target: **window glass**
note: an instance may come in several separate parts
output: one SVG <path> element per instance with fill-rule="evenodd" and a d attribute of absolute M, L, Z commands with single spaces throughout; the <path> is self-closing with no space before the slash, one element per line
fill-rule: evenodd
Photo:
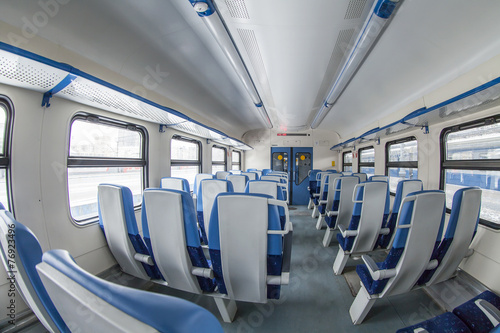
<path fill-rule="evenodd" d="M 225 160 L 225 156 L 226 150 L 222 148 L 216 147 L 212 147 L 212 161 L 215 162 L 224 162 Z"/>
<path fill-rule="evenodd" d="M 500 229 L 500 116 L 484 119 L 443 130 L 441 138 L 442 146 L 442 162 L 441 185 L 446 194 L 447 209 L 451 209 L 453 196 L 458 189 L 471 186 L 476 186 L 482 189 L 482 194 L 480 218 L 482 223 L 494 228 Z"/>
<path fill-rule="evenodd" d="M 0 100 L 0 156 L 2 157 L 2 161 L 0 163 L 0 201 L 4 206 L 8 210 L 10 210 L 9 198 L 8 193 L 8 174 L 9 160 L 7 154 L 7 147 L 6 147 L 8 128 L 8 117 L 9 113 L 6 105 L 2 103 L 2 100 Z"/>
<path fill-rule="evenodd" d="M 418 149 L 416 140 L 411 140 L 413 141 L 408 141 L 400 143 L 392 144 L 389 147 L 388 152 L 389 158 L 389 162 L 412 161 L 418 161 Z"/>
<path fill-rule="evenodd" d="M 394 194 L 396 191 L 397 185 L 401 180 L 408 179 L 418 179 L 418 144 L 415 137 L 410 137 L 399 140 L 388 142 L 386 146 L 386 174 L 389 178 L 389 186 L 390 192 Z"/>
<path fill-rule="evenodd" d="M 185 141 L 187 140 L 181 140 L 173 138 L 171 141 L 171 160 L 180 160 L 199 161 L 199 143 L 195 142 Z"/>
<path fill-rule="evenodd" d="M 136 131 L 110 125 L 96 123 L 83 120 L 75 120 L 72 125 L 70 143 L 70 157 L 93 157 L 116 158 L 141 158 L 142 150 L 142 146 L 141 141 L 142 137 L 140 133 Z"/>
<path fill-rule="evenodd" d="M 91 222 L 98 214 L 97 193 L 99 183 L 109 183 L 129 187 L 133 195 L 134 206 L 140 206 L 142 199 L 142 193 L 145 186 L 145 147 L 143 143 L 145 139 L 145 130 L 134 125 L 124 124 L 110 120 L 97 118 L 93 116 L 78 115 L 72 122 L 71 126 L 68 162 L 68 189 L 70 212 L 74 220 L 78 222 Z"/>
<path fill-rule="evenodd" d="M 236 151 L 232 151 L 232 164 L 231 169 L 234 170 L 241 170 L 241 152 Z"/>
<path fill-rule="evenodd" d="M 374 148 L 370 148 L 366 149 L 360 149 L 359 151 L 360 163 L 374 163 L 375 161 L 375 160 L 374 156 L 375 152 Z"/>
<path fill-rule="evenodd" d="M 171 177 L 177 177 L 187 179 L 191 189 L 194 187 L 195 176 L 201 172 L 201 143 L 197 140 L 174 136 L 171 141 Z"/>
<path fill-rule="evenodd" d="M 367 178 L 371 176 L 375 175 L 375 168 L 373 167 L 360 167 L 360 173 L 364 173 L 367 174 Z"/>
<path fill-rule="evenodd" d="M 342 169 L 343 171 L 352 172 L 352 162 L 353 156 L 352 152 L 344 152 L 343 155 L 343 167 Z"/>
<path fill-rule="evenodd" d="M 499 124 L 495 124 L 472 128 L 450 133 L 447 137 L 446 142 L 446 160 L 469 160 L 492 159 L 500 159 L 500 122 Z"/>

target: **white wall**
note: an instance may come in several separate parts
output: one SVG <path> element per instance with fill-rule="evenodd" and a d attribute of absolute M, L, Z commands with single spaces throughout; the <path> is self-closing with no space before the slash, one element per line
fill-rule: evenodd
<path fill-rule="evenodd" d="M 336 162 L 334 168 L 338 169 L 339 161 L 337 154 L 329 149 L 339 142 L 339 136 L 334 132 L 319 130 L 312 130 L 300 131 L 310 136 L 278 136 L 279 130 L 254 130 L 246 133 L 243 137 L 243 141 L 255 149 L 245 152 L 245 168 L 252 168 L 263 169 L 270 168 L 271 164 L 271 147 L 313 147 L 313 169 L 332 169 L 332 162 Z"/>
<path fill-rule="evenodd" d="M 500 106 L 496 106 L 483 111 L 472 113 L 464 112 L 464 114 L 458 117 L 429 127 L 429 134 L 424 134 L 422 130 L 418 128 L 399 134 L 386 137 L 380 140 L 379 146 L 373 142 L 363 143 L 356 147 L 356 151 L 367 146 L 373 146 L 375 150 L 375 174 L 385 174 L 385 147 L 387 142 L 412 136 L 417 137 L 418 147 L 418 171 L 419 177 L 423 182 L 425 190 L 439 189 L 440 175 L 440 136 L 443 129 L 452 126 L 495 115 L 500 113 Z M 475 250 L 474 254 L 463 261 L 461 267 L 468 273 L 496 292 L 500 293 L 500 259 L 500 230 L 496 230 L 480 225 L 472 246 Z M 346 149 L 337 154 L 337 159 L 342 163 L 342 153 L 351 149 Z M 353 159 L 353 170 L 358 170 L 358 159 Z"/>

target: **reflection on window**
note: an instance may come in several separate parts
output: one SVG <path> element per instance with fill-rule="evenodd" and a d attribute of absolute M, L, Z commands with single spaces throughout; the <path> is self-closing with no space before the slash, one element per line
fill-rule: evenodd
<path fill-rule="evenodd" d="M 410 137 L 399 140 L 388 142 L 386 145 L 386 175 L 389 176 L 389 187 L 391 193 L 395 193 L 399 181 L 406 179 L 418 179 L 418 144 L 415 137 Z"/>
<path fill-rule="evenodd" d="M 214 146 L 212 148 L 212 173 L 215 174 L 215 172 L 220 171 L 226 171 L 226 152 L 227 152 L 226 148 Z"/>
<path fill-rule="evenodd" d="M 8 179 L 10 161 L 8 145 L 11 122 L 11 117 L 12 111 L 9 104 L 7 100 L 0 98 L 0 201 L 7 210 L 11 210 L 8 190 L 10 183 Z"/>
<path fill-rule="evenodd" d="M 241 152 L 237 151 L 232 151 L 232 164 L 231 169 L 234 170 L 241 170 Z"/>
<path fill-rule="evenodd" d="M 183 178 L 188 180 L 191 190 L 194 186 L 195 175 L 201 172 L 201 144 L 199 141 L 178 136 L 174 136 L 171 140 L 171 176 L 174 177 Z"/>
<path fill-rule="evenodd" d="M 358 165 L 359 169 L 359 172 L 368 174 L 367 175 L 367 177 L 373 176 L 375 173 L 375 149 L 372 147 L 366 147 L 368 148 L 363 148 L 359 150 L 359 161 Z"/>
<path fill-rule="evenodd" d="M 460 188 L 472 186 L 476 186 L 482 189 L 482 197 L 480 217 L 482 223 L 494 228 L 500 228 L 500 115 L 450 128 L 444 129 L 441 136 L 441 141 L 443 145 L 441 186 L 446 193 L 447 208 L 451 208 L 454 193 Z"/>
<path fill-rule="evenodd" d="M 144 168 L 146 164 L 145 155 L 145 130 L 137 126 L 85 115 L 77 115 L 71 123 L 68 163 L 68 190 L 70 211 L 74 221 L 83 222 L 93 219 L 98 216 L 97 197 L 97 189 L 99 184 L 104 183 L 126 186 L 131 189 L 136 208 L 141 204 L 143 189 L 146 185 Z"/>
<path fill-rule="evenodd" d="M 352 152 L 344 152 L 343 155 L 343 169 L 341 170 L 345 171 L 352 172 L 352 162 L 353 156 Z"/>

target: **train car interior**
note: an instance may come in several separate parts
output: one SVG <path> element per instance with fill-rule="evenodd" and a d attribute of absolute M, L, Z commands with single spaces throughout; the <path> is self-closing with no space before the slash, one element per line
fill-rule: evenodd
<path fill-rule="evenodd" d="M 0 5 L 0 260 L 0 332 L 483 332 L 500 332 L 500 0 L 171 0 L 1 0 Z"/>

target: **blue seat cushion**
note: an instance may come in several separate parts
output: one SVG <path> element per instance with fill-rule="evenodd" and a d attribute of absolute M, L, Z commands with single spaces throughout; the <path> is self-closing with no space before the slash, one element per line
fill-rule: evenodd
<path fill-rule="evenodd" d="M 459 318 L 470 328 L 472 332 L 490 332 L 494 328 L 490 321 L 486 316 L 477 306 L 474 302 L 479 299 L 483 299 L 487 301 L 500 310 L 500 297 L 499 297 L 490 291 L 485 291 L 467 302 L 459 306 L 453 310 L 453 313 Z"/>
<path fill-rule="evenodd" d="M 173 297 L 129 288 L 100 279 L 81 269 L 74 261 L 67 251 L 61 250 L 52 250 L 44 254 L 43 261 L 69 277 L 71 279 L 116 308 L 161 332 L 222 332 L 220 324 L 216 318 L 206 310 L 188 301 Z"/>
<path fill-rule="evenodd" d="M 412 326 L 407 327 L 399 330 L 395 333 L 414 333 L 414 329 L 421 328 L 426 329 L 430 333 L 457 333 L 461 332 L 465 333 L 469 333 L 471 332 L 467 326 L 457 317 L 453 313 L 447 312 L 443 314 L 436 317 Z"/>

